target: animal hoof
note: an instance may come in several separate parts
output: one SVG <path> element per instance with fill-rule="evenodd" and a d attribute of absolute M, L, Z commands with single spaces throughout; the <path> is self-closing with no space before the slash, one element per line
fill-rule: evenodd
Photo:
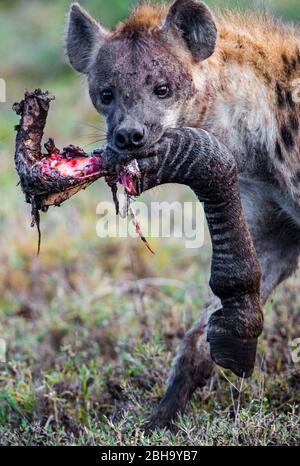
<path fill-rule="evenodd" d="M 234 336 L 226 335 L 220 335 L 212 336 L 207 337 L 210 344 L 210 351 L 213 361 L 218 365 L 226 369 L 230 369 L 234 374 L 242 378 L 250 378 L 254 369 L 256 356 L 257 344 L 257 338 L 249 339 L 242 339 Z"/>

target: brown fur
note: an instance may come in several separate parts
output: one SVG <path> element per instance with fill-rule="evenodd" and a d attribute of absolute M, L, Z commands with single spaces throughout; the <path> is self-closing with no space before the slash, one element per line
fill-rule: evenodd
<path fill-rule="evenodd" d="M 273 18 L 263 15 L 249 12 L 244 14 L 230 11 L 216 14 L 216 19 L 219 35 L 215 54 L 208 60 L 214 63 L 217 59 L 222 67 L 222 62 L 234 61 L 240 64 L 253 66 L 261 77 L 270 75 L 279 82 L 286 80 L 286 75 L 293 75 L 300 64 L 300 30 L 292 25 L 287 25 Z M 135 8 L 130 18 L 121 23 L 113 32 L 114 36 L 130 32 L 145 30 L 156 33 L 163 23 L 168 11 L 168 7 L 146 3 Z"/>
<path fill-rule="evenodd" d="M 215 52 L 208 62 L 217 66 L 222 67 L 224 63 L 232 62 L 253 67 L 258 75 L 269 83 L 271 80 L 282 84 L 286 84 L 286 78 L 292 78 L 298 72 L 300 64 L 300 30 L 292 25 L 287 25 L 273 18 L 261 14 L 224 12 L 218 14 L 216 19 L 218 30 L 218 40 Z M 137 7 L 133 12 L 130 18 L 121 23 L 113 32 L 114 37 L 121 36 L 126 33 L 133 34 L 138 31 L 147 31 L 155 34 L 163 23 L 168 11 L 168 6 L 157 6 L 146 3 Z M 174 45 L 178 54 L 178 43 Z"/>
<path fill-rule="evenodd" d="M 125 31 L 132 31 L 141 29 L 145 29 L 152 30 L 159 27 L 165 17 L 168 9 L 164 6 L 157 6 L 146 3 L 145 4 L 138 6 L 133 12 L 130 18 L 121 23 L 115 30 L 116 33 L 122 33 Z"/>

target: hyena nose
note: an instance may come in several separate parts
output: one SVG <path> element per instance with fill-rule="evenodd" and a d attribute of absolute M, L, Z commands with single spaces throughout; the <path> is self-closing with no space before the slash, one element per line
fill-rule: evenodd
<path fill-rule="evenodd" d="M 144 146 L 146 142 L 146 133 L 145 129 L 139 128 L 132 128 L 126 129 L 118 129 L 115 134 L 115 144 L 118 149 L 124 150 L 140 148 Z"/>

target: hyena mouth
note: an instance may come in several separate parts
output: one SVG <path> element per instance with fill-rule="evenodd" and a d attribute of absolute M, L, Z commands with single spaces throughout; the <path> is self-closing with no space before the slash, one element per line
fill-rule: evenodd
<path fill-rule="evenodd" d="M 42 152 L 41 143 L 51 100 L 53 100 L 46 91 L 37 90 L 33 92 L 26 92 L 24 100 L 19 103 L 14 104 L 13 108 L 21 118 L 20 124 L 16 128 L 17 132 L 15 160 L 16 168 L 20 178 L 20 184 L 27 202 L 32 205 L 32 226 L 37 225 L 39 233 L 39 251 L 40 247 L 40 211 L 46 212 L 50 206 L 59 206 L 74 195 L 100 178 L 105 177 L 108 184 L 112 190 L 117 212 L 118 210 L 117 188 L 118 184 L 122 185 L 130 198 L 139 195 L 139 188 L 140 172 L 136 159 L 122 165 L 118 171 L 108 170 L 105 165 L 106 156 L 105 148 L 96 150 L 90 156 L 81 149 L 71 145 L 60 151 L 51 138 L 45 145 L 46 153 Z M 132 208 L 129 213 L 133 219 L 138 233 L 151 251 L 151 249 L 142 234 Z"/>

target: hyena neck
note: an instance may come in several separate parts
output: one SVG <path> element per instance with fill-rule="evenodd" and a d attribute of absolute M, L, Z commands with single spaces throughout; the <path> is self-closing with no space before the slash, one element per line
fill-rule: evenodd
<path fill-rule="evenodd" d="M 200 79 L 199 96 L 199 126 L 211 132 L 231 150 L 238 162 L 238 166 L 242 169 L 245 161 L 259 152 L 266 152 L 272 154 L 274 147 L 274 131 L 276 127 L 276 115 L 273 108 L 271 89 L 250 64 L 243 64 L 233 61 L 229 63 L 225 62 L 216 64 L 216 58 L 207 62 L 203 84 Z"/>
<path fill-rule="evenodd" d="M 220 47 L 211 58 L 194 69 L 193 76 L 196 89 L 196 95 L 185 110 L 185 125 L 202 128 L 217 136 L 234 154 L 241 169 L 250 152 L 252 155 L 262 149 L 271 154 L 274 149 L 274 129 L 276 125 L 276 115 L 273 109 L 272 94 L 271 88 L 251 64 L 241 63 L 236 60 L 226 61 L 220 59 L 223 53 Z M 254 135 L 249 142 L 249 134 Z"/>
<path fill-rule="evenodd" d="M 269 18 L 261 18 L 251 15 L 242 18 L 237 15 L 224 18 L 219 25 L 219 37 L 215 52 L 208 60 L 193 68 L 193 76 L 197 93 L 186 111 L 186 125 L 201 127 L 211 132 L 231 150 L 235 157 L 240 171 L 253 175 L 259 172 L 277 173 L 276 177 L 280 178 L 282 160 L 285 153 L 291 152 L 292 144 L 296 147 L 296 135 L 300 123 L 298 115 L 291 113 L 296 106 L 292 103 L 293 81 L 299 76 L 300 58 L 299 37 L 291 26 L 283 25 Z M 292 128 L 287 128 L 286 122 L 291 120 Z M 281 184 L 286 185 L 289 180 L 281 180 Z M 265 165 L 262 171 L 260 166 L 263 159 Z"/>

